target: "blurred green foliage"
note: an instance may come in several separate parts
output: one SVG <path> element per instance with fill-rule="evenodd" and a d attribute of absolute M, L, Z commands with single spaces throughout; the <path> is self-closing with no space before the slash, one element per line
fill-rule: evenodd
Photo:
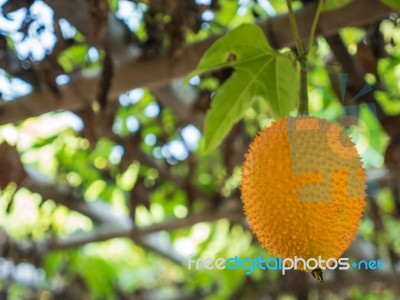
<path fill-rule="evenodd" d="M 149 198 L 136 206 L 134 217 L 137 226 L 149 225 L 171 219 L 181 219 L 193 212 L 200 212 L 208 205 L 199 196 L 192 199 L 185 189 L 169 179 L 160 180 L 160 171 L 135 158 L 122 168 L 124 149 L 115 140 L 139 138 L 135 147 L 159 164 L 166 167 L 166 173 L 183 178 L 192 174 L 194 184 L 201 193 L 211 198 L 218 193 L 228 198 L 237 192 L 240 179 L 240 165 L 229 171 L 224 162 L 225 155 L 218 149 L 206 155 L 200 153 L 195 129 L 189 131 L 190 138 L 184 138 L 182 121 L 170 108 L 161 106 L 148 89 L 136 89 L 119 97 L 120 105 L 116 112 L 113 124 L 113 133 L 117 138 L 102 137 L 92 144 L 82 134 L 82 123 L 78 117 L 71 114 L 63 121 L 65 113 L 53 113 L 13 125 L 5 125 L 0 128 L 2 140 L 17 146 L 25 167 L 34 174 L 40 174 L 46 181 L 83 196 L 85 201 L 103 201 L 111 205 L 115 211 L 123 215 L 129 214 L 130 192 L 142 183 L 149 192 Z M 51 286 L 67 284 L 77 279 L 84 281 L 93 299 L 118 299 L 116 291 L 131 293 L 145 289 L 156 289 L 167 299 L 173 299 L 179 286 L 188 293 L 209 299 L 226 299 L 239 290 L 251 300 L 255 286 L 272 286 L 281 278 L 277 272 L 256 270 L 249 278 L 256 283 L 251 285 L 243 271 L 189 271 L 186 265 L 178 265 L 163 257 L 144 249 L 128 238 L 117 238 L 108 241 L 85 245 L 74 250 L 56 251 L 47 254 L 41 269 L 45 274 L 40 283 L 43 290 Z M 0 194 L 0 223 L 16 241 L 40 241 L 46 238 L 66 237 L 70 234 L 95 230 L 97 226 L 90 219 L 55 202 L 10 183 Z M 162 232 L 163 239 L 171 244 L 175 251 L 185 257 L 195 252 L 197 257 L 264 256 L 270 255 L 254 241 L 251 233 L 240 225 L 222 219 L 212 223 L 200 223 L 179 230 Z M 219 144 L 238 118 L 242 118 L 249 136 L 254 137 L 260 129 L 272 122 L 275 115 L 283 115 L 293 110 L 297 86 L 295 77 L 286 77 L 293 84 L 287 91 L 287 99 L 279 98 L 277 103 L 245 99 L 235 117 L 223 123 L 224 111 L 214 115 L 214 123 L 221 122 L 222 127 L 215 140 L 209 139 L 209 149 Z M 326 61 L 330 54 L 329 46 L 323 38 L 318 38 L 310 57 L 310 110 L 323 117 L 334 119 L 343 114 L 343 109 L 331 86 Z M 388 114 L 398 114 L 400 93 L 400 28 L 385 20 L 380 29 L 388 42 L 386 49 L 390 56 L 379 60 L 378 71 L 387 89 L 373 92 Z M 243 23 L 256 21 L 259 15 L 266 18 L 267 14 L 257 1 L 241 1 L 219 0 L 221 8 L 210 22 L 205 22 L 202 31 L 188 34 L 187 41 L 195 41 L 227 29 L 242 28 L 237 26 Z M 396 253 L 400 255 L 400 221 L 392 216 L 394 201 L 389 191 L 383 188 L 377 201 L 386 229 L 379 238 L 367 211 L 361 225 L 359 239 L 367 241 L 380 241 L 379 254 L 383 259 L 388 257 L 386 244 L 393 244 Z M 382 169 L 387 138 L 369 107 L 361 107 L 360 118 L 373 135 L 369 136 L 369 146 L 363 154 L 363 162 L 370 168 Z M 66 74 L 82 69 L 87 72 L 100 67 L 101 54 L 89 56 L 90 48 L 79 33 L 73 37 L 80 43 L 69 48 L 57 58 Z M 388 290 L 372 292 L 364 288 L 354 287 L 347 292 L 350 299 L 395 299 L 396 295 Z M 366 33 L 364 29 L 346 28 L 340 32 L 350 53 L 354 54 Z M 214 102 L 223 89 L 212 75 L 205 75 L 199 83 L 189 85 L 199 91 L 217 91 Z M 220 61 L 209 63 L 221 49 L 216 45 L 205 57 L 200 72 L 214 70 Z M 284 58 L 288 55 L 274 52 L 264 40 L 256 40 L 262 47 L 256 51 L 265 51 L 267 56 Z M 10 299 L 22 299 L 25 289 L 17 283 L 13 283 L 9 291 Z M 276 71 L 260 78 L 261 83 L 278 85 L 281 79 Z M 286 10 L 284 1 L 270 0 L 270 4 L 277 14 Z M 248 55 L 244 49 L 235 44 L 233 48 L 240 55 Z M 366 131 L 358 128 L 359 141 L 366 138 Z M 277 68 L 288 67 L 289 60 L 277 62 Z M 257 64 L 242 72 L 253 73 L 257 71 Z M 110 1 L 113 12 L 118 9 L 118 1 Z M 332 1 L 332 8 L 349 1 Z M 311 291 L 311 298 L 318 299 L 319 291 Z M 293 299 L 292 295 L 282 295 L 277 299 Z M 330 294 L 326 299 L 339 299 L 339 295 Z M 206 128 L 206 137 L 216 132 Z M 222 66 L 239 67 L 233 63 L 227 63 Z M 384 1 L 396 6 L 396 1 Z M 244 35 L 233 38 L 243 40 Z M 138 31 L 144 31 L 142 23 Z M 297 8 L 302 3 L 296 1 Z"/>

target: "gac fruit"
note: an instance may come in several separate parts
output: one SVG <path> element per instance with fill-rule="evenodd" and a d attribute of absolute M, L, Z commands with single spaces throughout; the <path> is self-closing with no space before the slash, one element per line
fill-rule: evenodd
<path fill-rule="evenodd" d="M 365 205 L 365 176 L 360 157 L 354 144 L 346 134 L 342 127 L 327 120 L 309 116 L 281 118 L 260 132 L 251 145 L 245 159 L 242 172 L 241 189 L 244 211 L 248 219 L 251 229 L 261 244 L 276 257 L 289 258 L 296 257 L 306 259 L 320 257 L 325 260 L 332 258 L 338 259 L 349 246 L 356 234 Z M 299 269 L 310 271 L 301 263 Z"/>

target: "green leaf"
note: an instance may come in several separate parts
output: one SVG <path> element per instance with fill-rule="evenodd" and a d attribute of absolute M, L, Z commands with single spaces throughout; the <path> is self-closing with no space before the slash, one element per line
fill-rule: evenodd
<path fill-rule="evenodd" d="M 240 120 L 247 109 L 251 106 L 254 99 L 259 97 L 267 101 L 275 117 L 283 117 L 293 110 L 297 99 L 298 85 L 298 77 L 297 66 L 289 53 L 281 53 L 274 50 L 268 43 L 261 29 L 254 25 L 244 24 L 231 31 L 213 44 L 204 55 L 195 71 L 191 73 L 188 77 L 226 67 L 231 67 L 235 69 L 233 75 L 218 88 L 212 101 L 211 108 L 206 115 L 203 139 L 203 150 L 207 152 L 217 147 L 230 130 L 233 125 Z"/>
<path fill-rule="evenodd" d="M 86 61 L 86 56 L 88 52 L 89 47 L 87 45 L 81 44 L 77 44 L 79 45 L 75 45 L 71 46 L 59 55 L 58 60 L 58 61 L 63 68 L 67 73 L 71 72 L 76 68 L 80 68 L 84 67 L 87 62 Z"/>
<path fill-rule="evenodd" d="M 243 24 L 225 35 L 216 41 L 205 53 L 196 69 L 188 75 L 188 78 L 193 77 L 195 75 L 216 70 L 221 68 L 245 63 L 257 59 L 266 55 L 276 55 L 277 53 L 267 42 L 264 34 L 258 26 L 247 24 Z"/>
<path fill-rule="evenodd" d="M 226 1 L 220 1 L 219 4 L 221 7 L 215 15 L 215 21 L 216 21 L 224 26 L 226 26 L 233 20 L 236 15 L 237 17 L 237 10 L 239 6 L 239 5 L 238 1 L 224 0 Z"/>
<path fill-rule="evenodd" d="M 349 4 L 349 3 L 353 1 L 354 0 L 326 0 L 324 4 L 323 5 L 322 10 L 325 11 L 333 10 L 338 9 Z"/>
<path fill-rule="evenodd" d="M 114 12 L 118 10 L 118 2 L 120 1 L 116 0 L 110 0 L 108 1 L 110 10 Z"/>
<path fill-rule="evenodd" d="M 398 0 L 381 0 L 381 2 L 390 7 L 396 9 L 400 9 L 400 1 Z"/>

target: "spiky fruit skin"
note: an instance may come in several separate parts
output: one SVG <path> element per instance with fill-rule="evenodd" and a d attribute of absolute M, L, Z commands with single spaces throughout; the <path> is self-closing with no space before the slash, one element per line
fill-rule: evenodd
<path fill-rule="evenodd" d="M 265 129 L 255 138 L 246 155 L 242 173 L 241 188 L 244 211 L 248 219 L 251 229 L 262 245 L 274 255 L 286 258 L 300 257 L 305 259 L 322 257 L 322 259 L 339 258 L 349 246 L 356 234 L 365 204 L 365 177 L 362 163 L 354 144 L 339 125 L 320 118 L 304 116 L 295 118 L 291 117 L 280 119 Z"/>

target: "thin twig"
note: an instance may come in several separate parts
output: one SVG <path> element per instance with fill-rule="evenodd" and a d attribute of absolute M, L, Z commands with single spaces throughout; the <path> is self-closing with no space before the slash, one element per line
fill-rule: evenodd
<path fill-rule="evenodd" d="M 313 20 L 310 33 L 307 48 L 308 53 L 310 49 L 311 49 L 315 34 L 319 18 L 322 11 L 323 1 L 324 0 L 319 0 Z"/>
<path fill-rule="evenodd" d="M 313 19 L 307 47 L 305 49 L 301 40 L 292 5 L 292 0 L 286 0 L 288 8 L 290 22 L 292 30 L 295 40 L 298 54 L 298 58 L 300 65 L 300 79 L 299 102 L 299 113 L 308 114 L 308 59 L 308 54 L 313 42 L 316 29 L 319 18 L 322 8 L 323 0 L 319 0 L 314 17 Z"/>
<path fill-rule="evenodd" d="M 292 32 L 294 36 L 297 50 L 298 52 L 299 57 L 303 52 L 304 51 L 299 32 L 296 20 L 292 5 L 292 0 L 286 0 L 287 5 L 289 13 L 289 21 L 291 26 Z"/>

